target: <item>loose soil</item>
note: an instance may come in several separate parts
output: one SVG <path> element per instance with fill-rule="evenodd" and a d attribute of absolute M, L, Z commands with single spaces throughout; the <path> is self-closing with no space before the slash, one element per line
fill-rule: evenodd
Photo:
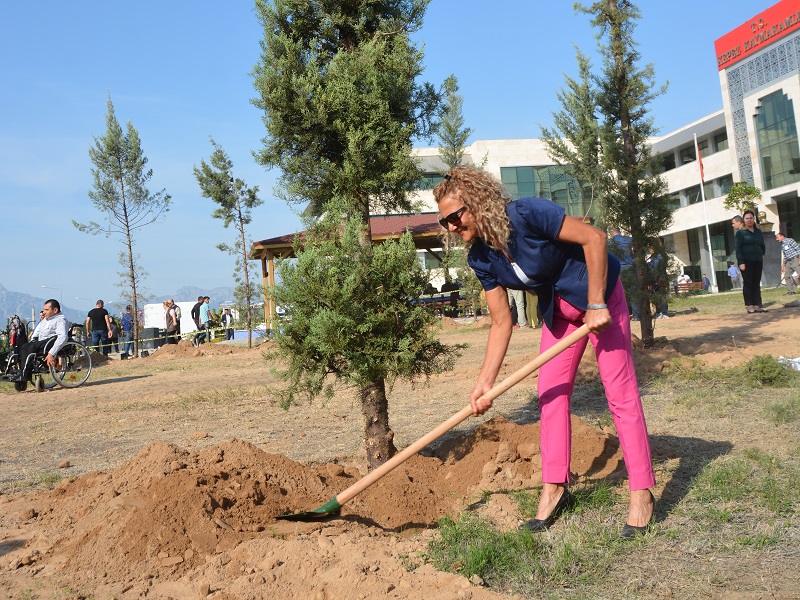
<path fill-rule="evenodd" d="M 164 347 L 145 359 L 99 362 L 88 383 L 79 389 L 0 394 L 3 411 L 0 440 L 0 597 L 127 598 L 308 599 L 371 598 L 481 599 L 508 598 L 460 576 L 439 572 L 419 560 L 440 518 L 486 500 L 486 492 L 536 487 L 541 483 L 534 375 L 508 391 L 482 419 L 471 419 L 346 504 L 338 518 L 307 523 L 276 520 L 277 515 L 316 508 L 358 480 L 365 472 L 361 414 L 354 391 L 343 389 L 330 400 L 296 404 L 287 411 L 278 407 L 272 391 L 280 384 L 261 348 L 250 350 L 210 344 L 197 348 L 186 343 Z M 777 309 L 749 320 L 748 325 L 690 313 L 657 322 L 658 345 L 647 352 L 636 349 L 637 370 L 644 383 L 676 356 L 690 356 L 712 365 L 736 365 L 760 353 L 800 357 L 800 321 L 797 309 Z M 487 323 L 460 324 L 445 318 L 441 336 L 446 343 L 469 343 L 454 370 L 413 386 L 399 381 L 390 392 L 390 417 L 398 449 L 414 441 L 463 407 L 482 359 Z M 621 455 L 613 429 L 573 416 L 572 470 L 578 480 L 624 478 Z M 674 440 L 692 434 L 692 424 L 678 423 L 649 404 L 644 398 L 655 455 L 675 455 Z M 581 365 L 574 412 L 603 401 L 592 352 L 588 350 Z M 539 331 L 523 328 L 514 333 L 501 378 L 524 365 L 538 349 Z M 481 513 L 506 531 L 521 522 L 516 507 L 499 495 Z M 776 568 L 797 583 L 796 561 L 753 571 L 750 579 L 776 578 Z M 669 481 L 660 481 L 656 496 L 669 496 Z M 694 435 L 710 442 L 716 438 L 698 426 Z M 40 485 L 64 477 L 52 490 Z"/>

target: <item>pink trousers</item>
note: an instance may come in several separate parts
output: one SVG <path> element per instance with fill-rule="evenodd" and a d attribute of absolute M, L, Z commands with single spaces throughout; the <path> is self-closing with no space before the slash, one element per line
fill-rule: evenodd
<path fill-rule="evenodd" d="M 646 424 L 633 361 L 628 309 L 622 284 L 618 281 L 608 302 L 612 323 L 607 329 L 599 334 L 591 334 L 540 367 L 538 386 L 540 413 L 540 442 L 542 461 L 542 478 L 544 483 L 564 483 L 570 481 L 571 436 L 570 401 L 579 364 L 589 338 L 595 350 L 601 379 L 619 438 L 631 490 L 645 489 L 653 486 L 655 482 Z M 545 350 L 582 325 L 585 313 L 555 295 L 552 328 L 544 326 L 541 341 L 541 351 Z"/>

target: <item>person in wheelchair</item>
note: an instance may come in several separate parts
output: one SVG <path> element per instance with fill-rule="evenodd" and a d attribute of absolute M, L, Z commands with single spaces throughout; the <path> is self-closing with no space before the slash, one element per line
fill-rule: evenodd
<path fill-rule="evenodd" d="M 31 377 L 36 355 L 47 350 L 45 361 L 48 366 L 55 366 L 58 352 L 68 340 L 68 322 L 65 316 L 60 312 L 60 303 L 54 299 L 50 299 L 45 302 L 43 307 L 44 319 L 38 323 L 29 341 L 20 347 L 20 363 L 24 367 L 16 375 L 12 377 L 11 381 L 21 382 L 28 381 Z"/>

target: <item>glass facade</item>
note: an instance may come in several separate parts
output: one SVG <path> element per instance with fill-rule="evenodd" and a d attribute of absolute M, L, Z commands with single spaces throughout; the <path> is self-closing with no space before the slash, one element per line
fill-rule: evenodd
<path fill-rule="evenodd" d="M 501 167 L 501 181 L 513 200 L 525 197 L 536 197 L 545 198 L 557 203 L 565 208 L 567 216 L 594 217 L 595 207 L 592 201 L 591 187 L 587 184 L 583 184 L 559 166 L 547 166 L 537 167 L 525 166 L 523 167 Z"/>
<path fill-rule="evenodd" d="M 426 173 L 423 178 L 418 181 L 418 190 L 432 190 L 440 182 L 444 179 L 443 175 L 434 173 Z"/>
<path fill-rule="evenodd" d="M 703 235 L 696 229 L 686 231 L 688 248 L 689 260 L 688 264 L 685 264 L 683 270 L 695 282 L 702 280 L 700 244 L 700 237 Z"/>
<path fill-rule="evenodd" d="M 800 197 L 779 202 L 778 207 L 779 217 L 781 226 L 786 236 L 796 240 L 800 243 Z"/>
<path fill-rule="evenodd" d="M 800 149 L 798 145 L 798 136 L 792 101 L 780 90 L 761 99 L 755 121 L 759 155 L 764 185 L 764 189 L 767 190 L 800 181 Z"/>

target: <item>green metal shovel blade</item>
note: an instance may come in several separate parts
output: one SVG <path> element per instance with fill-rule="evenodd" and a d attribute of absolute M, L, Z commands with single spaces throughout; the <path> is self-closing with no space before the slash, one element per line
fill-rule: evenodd
<path fill-rule="evenodd" d="M 309 521 L 318 520 L 338 515 L 342 505 L 337 501 L 336 496 L 329 501 L 321 506 L 313 510 L 291 514 L 279 515 L 275 517 L 276 519 L 294 521 Z"/>

